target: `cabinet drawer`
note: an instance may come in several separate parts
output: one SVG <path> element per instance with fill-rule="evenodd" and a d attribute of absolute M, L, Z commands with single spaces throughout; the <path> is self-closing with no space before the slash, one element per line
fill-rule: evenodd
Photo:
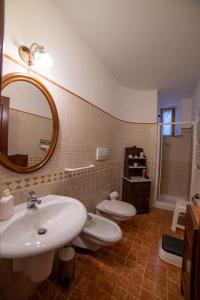
<path fill-rule="evenodd" d="M 123 183 L 123 201 L 129 202 L 130 203 L 134 205 L 138 213 L 147 212 L 149 211 L 150 193 L 150 189 L 151 183 L 149 182 L 130 182 L 126 180 L 124 180 Z"/>
<path fill-rule="evenodd" d="M 148 183 L 141 182 L 143 183 L 130 183 L 129 188 L 131 189 L 132 193 L 134 193 L 135 195 L 139 194 L 137 195 L 149 195 L 150 193 L 150 185 L 149 181 Z"/>
<path fill-rule="evenodd" d="M 194 238 L 194 231 L 195 225 L 192 218 L 190 217 L 192 216 L 187 213 L 186 216 L 185 224 L 186 232 L 186 236 L 188 240 L 188 242 L 191 246 Z"/>

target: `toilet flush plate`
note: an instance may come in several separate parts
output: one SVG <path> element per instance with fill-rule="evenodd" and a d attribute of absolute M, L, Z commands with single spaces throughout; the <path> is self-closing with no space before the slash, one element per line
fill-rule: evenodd
<path fill-rule="evenodd" d="M 98 147 L 97 149 L 96 147 L 96 159 L 97 161 L 102 160 L 108 160 L 109 158 L 109 148 L 102 147 Z"/>

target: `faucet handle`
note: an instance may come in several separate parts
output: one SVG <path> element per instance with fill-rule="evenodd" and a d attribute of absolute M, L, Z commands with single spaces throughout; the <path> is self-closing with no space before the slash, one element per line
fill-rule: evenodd
<path fill-rule="evenodd" d="M 37 199 L 36 193 L 33 191 L 32 191 L 28 193 L 28 197 L 31 199 Z"/>
<path fill-rule="evenodd" d="M 35 192 L 34 191 L 30 191 L 32 192 L 29 192 L 26 200 L 27 202 L 27 206 L 28 208 L 35 207 L 36 202 L 38 204 L 42 203 L 41 202 L 41 200 L 38 200 Z"/>

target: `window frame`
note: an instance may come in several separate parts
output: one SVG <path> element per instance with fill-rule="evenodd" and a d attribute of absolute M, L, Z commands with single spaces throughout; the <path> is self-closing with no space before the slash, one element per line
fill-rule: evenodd
<path fill-rule="evenodd" d="M 172 111 L 172 121 L 170 122 L 175 123 L 175 118 L 176 108 L 174 107 L 165 107 L 167 108 L 162 108 L 161 111 L 161 119 L 162 125 L 163 127 L 165 123 L 163 123 L 163 115 L 164 111 Z M 175 136 L 175 124 L 171 124 L 171 134 L 169 135 L 163 135 L 162 133 L 162 135 L 166 137 L 171 136 Z"/>

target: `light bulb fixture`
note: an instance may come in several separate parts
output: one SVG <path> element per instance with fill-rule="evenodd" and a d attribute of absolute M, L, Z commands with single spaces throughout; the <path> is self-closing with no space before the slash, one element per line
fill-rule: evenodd
<path fill-rule="evenodd" d="M 49 54 L 45 52 L 45 51 L 44 47 L 36 43 L 33 43 L 29 49 L 27 46 L 21 45 L 19 48 L 19 54 L 24 63 L 25 63 L 29 66 L 37 65 L 40 66 L 46 66 L 48 67 L 52 65 L 53 61 Z"/>

